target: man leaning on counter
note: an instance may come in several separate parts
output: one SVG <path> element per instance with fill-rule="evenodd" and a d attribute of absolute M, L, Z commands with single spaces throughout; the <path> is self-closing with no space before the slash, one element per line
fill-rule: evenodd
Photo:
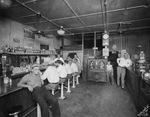
<path fill-rule="evenodd" d="M 58 101 L 45 87 L 43 84 L 44 84 L 39 73 L 39 66 L 38 64 L 34 64 L 32 67 L 32 72 L 26 75 L 22 78 L 18 84 L 19 88 L 20 87 L 28 88 L 31 93 L 33 97 L 39 104 L 41 108 L 41 111 L 42 117 L 49 117 L 49 106 L 51 106 L 51 109 L 53 117 L 60 117 L 60 110 L 59 106 Z"/>

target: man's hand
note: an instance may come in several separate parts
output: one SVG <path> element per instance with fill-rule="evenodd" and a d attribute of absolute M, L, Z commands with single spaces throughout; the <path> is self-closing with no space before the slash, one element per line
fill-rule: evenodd
<path fill-rule="evenodd" d="M 32 92 L 33 90 L 33 88 L 32 87 L 28 85 L 28 90 Z"/>

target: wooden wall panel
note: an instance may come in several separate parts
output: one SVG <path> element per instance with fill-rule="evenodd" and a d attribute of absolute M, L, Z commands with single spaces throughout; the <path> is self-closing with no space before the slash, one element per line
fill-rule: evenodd
<path fill-rule="evenodd" d="M 136 47 L 139 45 L 143 46 L 141 48 L 141 50 L 143 50 L 148 58 L 150 55 L 150 35 L 140 35 L 136 34 L 138 35 L 134 35 L 118 36 L 111 36 L 110 39 L 110 47 L 109 45 L 110 50 L 113 48 L 111 48 L 113 44 L 116 44 L 118 48 L 118 50 L 122 50 L 123 49 L 127 50 L 127 51 L 130 55 L 139 54 L 140 50 L 140 48 Z"/>

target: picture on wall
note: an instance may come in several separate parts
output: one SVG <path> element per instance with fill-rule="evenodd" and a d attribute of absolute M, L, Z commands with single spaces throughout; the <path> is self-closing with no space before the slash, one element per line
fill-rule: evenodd
<path fill-rule="evenodd" d="M 25 28 L 24 29 L 24 38 L 27 39 L 33 39 L 34 41 L 35 37 L 34 32 L 32 30 Z"/>
<path fill-rule="evenodd" d="M 25 28 L 24 29 L 24 46 L 27 47 L 32 48 L 35 44 L 35 36 L 33 31 L 29 29 Z"/>

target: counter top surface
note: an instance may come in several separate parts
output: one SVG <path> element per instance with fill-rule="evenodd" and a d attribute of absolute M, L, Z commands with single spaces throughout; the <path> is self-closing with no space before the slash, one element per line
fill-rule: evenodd
<path fill-rule="evenodd" d="M 23 88 L 18 87 L 17 84 L 20 80 L 20 78 L 17 79 L 13 80 L 12 79 L 12 83 L 4 84 L 2 79 L 1 81 L 0 79 L 0 97 L 7 95 Z"/>
<path fill-rule="evenodd" d="M 16 74 L 10 77 L 13 79 L 12 82 L 13 83 L 4 84 L 3 79 L 4 78 L 0 77 L 0 97 L 4 96 L 19 90 L 23 88 L 18 87 L 17 85 L 21 78 L 25 75 L 29 73 L 30 72 L 26 72 L 22 73 Z M 42 73 L 45 69 L 41 69 Z"/>

